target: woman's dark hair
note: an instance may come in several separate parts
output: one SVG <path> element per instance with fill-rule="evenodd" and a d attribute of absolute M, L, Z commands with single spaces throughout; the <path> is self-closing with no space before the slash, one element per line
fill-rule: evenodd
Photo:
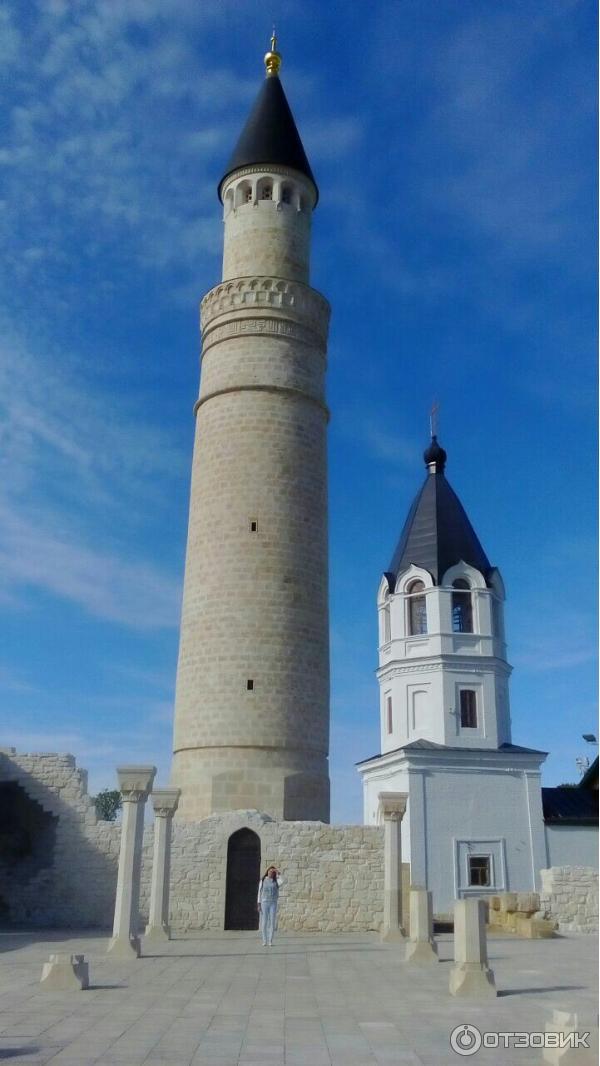
<path fill-rule="evenodd" d="M 265 873 L 261 879 L 261 881 L 264 881 L 268 875 L 269 871 L 270 870 L 272 869 L 276 870 L 276 866 L 275 868 L 271 863 L 266 869 Z"/>

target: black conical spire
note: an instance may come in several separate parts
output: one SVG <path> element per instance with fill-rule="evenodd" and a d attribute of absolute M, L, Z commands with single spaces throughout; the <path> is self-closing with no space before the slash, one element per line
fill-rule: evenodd
<path fill-rule="evenodd" d="M 445 477 L 446 451 L 438 444 L 437 437 L 433 434 L 430 446 L 424 451 L 424 459 L 429 471 L 426 480 L 414 501 L 408 515 L 387 573 L 389 584 L 394 587 L 398 575 L 413 565 L 423 568 L 431 574 L 435 583 L 439 585 L 447 569 L 462 561 L 475 568 L 486 578 L 492 567 L 459 499 Z"/>
<path fill-rule="evenodd" d="M 259 92 L 252 110 L 235 147 L 219 186 L 220 197 L 224 181 L 233 171 L 247 166 L 264 165 L 285 166 L 296 170 L 305 175 L 313 184 L 318 200 L 318 189 L 290 108 L 278 75 L 281 58 L 275 47 L 275 36 L 271 43 L 272 50 L 265 55 L 267 76 Z"/>

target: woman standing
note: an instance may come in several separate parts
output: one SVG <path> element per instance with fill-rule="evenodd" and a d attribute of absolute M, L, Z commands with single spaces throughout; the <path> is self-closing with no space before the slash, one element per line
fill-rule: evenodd
<path fill-rule="evenodd" d="M 271 946 L 276 923 L 279 889 L 283 881 L 277 868 L 273 866 L 269 866 L 259 884 L 257 901 L 260 918 L 259 924 L 262 937 L 263 946 Z"/>

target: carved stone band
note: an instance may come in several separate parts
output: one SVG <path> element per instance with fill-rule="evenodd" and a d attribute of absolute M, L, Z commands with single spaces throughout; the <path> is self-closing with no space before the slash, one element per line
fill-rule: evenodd
<path fill-rule="evenodd" d="M 282 317 L 273 317 L 268 314 L 258 317 L 246 318 L 248 317 L 231 318 L 225 321 L 218 321 L 215 325 L 204 329 L 202 340 L 202 358 L 211 347 L 220 342 L 237 336 L 268 335 L 282 336 L 303 343 L 320 351 L 325 359 L 326 349 L 326 337 L 318 334 L 311 328 Z"/>
<path fill-rule="evenodd" d="M 301 283 L 274 277 L 258 277 L 242 278 L 223 282 L 209 291 L 201 302 L 201 324 L 203 335 L 212 322 L 224 315 L 230 316 L 232 312 L 261 310 L 278 312 L 286 320 L 291 319 L 311 329 L 325 346 L 330 315 L 330 306 L 323 296 L 310 287 Z"/>

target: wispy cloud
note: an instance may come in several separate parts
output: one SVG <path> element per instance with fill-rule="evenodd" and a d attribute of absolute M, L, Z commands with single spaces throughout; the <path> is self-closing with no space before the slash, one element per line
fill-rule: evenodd
<path fill-rule="evenodd" d="M 26 590 L 43 590 L 75 603 L 96 617 L 144 629 L 177 625 L 180 581 L 131 548 L 126 536 L 115 534 L 115 528 L 126 531 L 137 525 L 131 511 L 135 501 L 138 516 L 166 505 L 164 481 L 176 481 L 186 472 L 187 462 L 162 428 L 147 424 L 124 403 L 95 389 L 72 367 L 69 379 L 52 366 L 46 350 L 32 350 L 24 339 L 16 340 L 7 326 L 0 348 L 0 406 L 3 478 L 0 493 L 0 595 L 18 601 L 17 590 L 24 592 L 24 604 L 29 602 Z"/>

